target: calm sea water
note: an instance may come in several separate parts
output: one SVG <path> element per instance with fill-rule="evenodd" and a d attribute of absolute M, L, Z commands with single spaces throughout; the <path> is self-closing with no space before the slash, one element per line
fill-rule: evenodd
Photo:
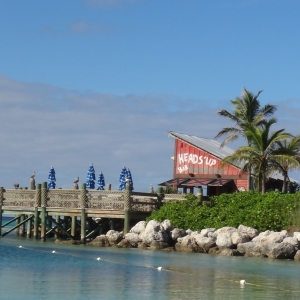
<path fill-rule="evenodd" d="M 12 233 L 0 239 L 0 299 L 91 299 L 223 299 L 300 299 L 300 263 L 287 260 L 275 260 L 259 258 L 228 257 L 216 256 L 205 254 L 188 254 L 184 253 L 130 249 L 100 248 L 85 246 L 58 245 L 51 241 L 44 242 L 17 237 Z M 248 283 L 242 288 L 238 282 L 243 278 Z M 162 266 L 162 271 L 157 270 L 157 266 Z"/>

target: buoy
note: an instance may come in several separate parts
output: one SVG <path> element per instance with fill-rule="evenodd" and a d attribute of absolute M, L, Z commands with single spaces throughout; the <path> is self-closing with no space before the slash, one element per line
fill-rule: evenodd
<path fill-rule="evenodd" d="M 56 253 L 55 249 L 54 251 L 53 249 L 52 253 Z"/>
<path fill-rule="evenodd" d="M 22 248 L 22 245 L 20 245 L 19 248 Z"/>
<path fill-rule="evenodd" d="M 157 268 L 159 272 L 160 271 L 162 270 L 162 267 L 159 267 Z"/>
<path fill-rule="evenodd" d="M 245 285 L 246 281 L 244 280 L 240 280 L 240 284 L 243 285 Z"/>
<path fill-rule="evenodd" d="M 98 261 L 102 259 L 100 258 L 99 256 L 97 259 Z"/>

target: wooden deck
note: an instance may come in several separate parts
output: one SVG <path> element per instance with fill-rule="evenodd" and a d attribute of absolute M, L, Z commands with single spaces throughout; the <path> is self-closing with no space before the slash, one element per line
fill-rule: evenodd
<path fill-rule="evenodd" d="M 84 183 L 81 190 L 47 189 L 47 185 L 45 181 L 43 184 L 38 184 L 36 190 L 31 190 L 19 189 L 15 190 L 0 188 L 0 208 L 1 212 L 0 217 L 2 224 L 2 214 L 16 215 L 16 226 L 13 228 L 17 234 L 38 238 L 45 240 L 47 236 L 55 235 L 58 239 L 62 237 L 76 239 L 80 239 L 84 244 L 87 237 L 91 237 L 100 234 L 108 228 L 113 230 L 116 224 L 123 229 L 124 233 L 129 232 L 132 220 L 145 220 L 150 215 L 153 210 L 157 209 L 165 202 L 171 199 L 176 200 L 183 200 L 185 195 L 165 195 L 153 193 L 142 193 L 129 191 L 129 187 L 124 191 L 110 191 L 86 190 Z M 5 236 L 8 232 L 2 233 L 1 228 L 7 226 L 4 224 L 0 229 L 0 237 Z"/>

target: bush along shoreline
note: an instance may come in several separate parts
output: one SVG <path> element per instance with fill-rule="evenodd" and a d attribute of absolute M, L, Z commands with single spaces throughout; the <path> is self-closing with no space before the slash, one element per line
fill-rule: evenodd
<path fill-rule="evenodd" d="M 128 248 L 136 248 L 154 250 L 174 251 L 196 253 L 204 253 L 228 256 L 263 257 L 278 259 L 293 259 L 300 262 L 300 232 L 294 232 L 292 236 L 288 236 L 288 232 L 284 230 L 278 232 L 269 230 L 259 233 L 257 229 L 241 225 L 236 228 L 232 227 L 223 227 L 218 229 L 212 228 L 207 228 L 200 231 L 196 231 L 174 228 L 169 220 L 165 220 L 162 222 L 152 220 L 147 223 L 143 221 L 138 222 L 125 236 L 122 232 L 111 230 L 104 235 L 101 235 L 86 244 L 90 246 Z M 57 239 L 56 243 L 61 243 Z"/>

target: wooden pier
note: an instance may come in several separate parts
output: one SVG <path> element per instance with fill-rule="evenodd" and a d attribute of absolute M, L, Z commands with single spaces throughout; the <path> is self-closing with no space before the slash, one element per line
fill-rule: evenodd
<path fill-rule="evenodd" d="M 164 194 L 134 192 L 129 189 L 128 184 L 125 191 L 97 190 L 87 190 L 84 182 L 80 189 L 67 190 L 65 189 L 48 189 L 46 182 L 37 185 L 35 190 L 19 189 L 5 189 L 0 186 L 0 224 L 2 224 L 2 214 L 15 215 L 14 219 L 1 226 L 0 231 L 0 237 L 3 237 L 12 231 L 15 231 L 17 235 L 31 237 L 45 241 L 47 237 L 51 237 L 55 236 L 57 238 L 79 240 L 84 244 L 88 238 L 93 238 L 98 235 L 106 232 L 110 229 L 123 230 L 124 234 L 128 233 L 133 222 L 140 220 L 144 220 L 154 210 L 159 208 L 167 199 Z M 168 195 L 169 199 L 184 200 L 184 195 Z M 15 226 L 3 233 L 3 228 L 15 221 Z"/>

